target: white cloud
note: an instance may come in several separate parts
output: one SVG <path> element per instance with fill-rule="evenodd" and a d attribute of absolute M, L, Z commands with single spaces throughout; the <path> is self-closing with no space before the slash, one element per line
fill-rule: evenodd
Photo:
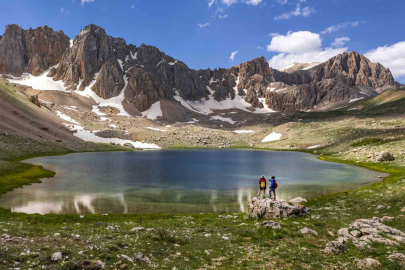
<path fill-rule="evenodd" d="M 218 15 L 219 20 L 220 19 L 224 19 L 228 17 L 230 15 L 227 14 L 223 14 L 225 15 Z"/>
<path fill-rule="evenodd" d="M 206 27 L 210 25 L 210 23 L 206 22 L 208 23 L 201 24 L 200 22 L 197 26 L 198 30 L 202 30 L 201 29 Z"/>
<path fill-rule="evenodd" d="M 274 37 L 279 36 L 279 33 L 270 33 L 268 36 Z"/>
<path fill-rule="evenodd" d="M 131 8 L 134 9 L 135 7 L 135 5 L 132 5 Z"/>
<path fill-rule="evenodd" d="M 239 2 L 242 3 L 244 3 L 250 5 L 256 6 L 260 4 L 263 0 L 240 0 Z M 222 3 L 228 6 L 230 6 L 234 4 L 238 3 L 238 1 L 239 0 L 221 0 Z"/>
<path fill-rule="evenodd" d="M 277 0 L 278 3 L 283 5 L 287 4 L 288 0 Z"/>
<path fill-rule="evenodd" d="M 274 17 L 275 20 L 278 20 L 289 19 L 296 16 L 300 16 L 307 17 L 317 12 L 316 11 L 314 8 L 310 7 L 306 6 L 308 7 L 301 8 L 301 4 L 297 4 L 296 9 L 290 12 L 281 14 L 281 15 Z"/>
<path fill-rule="evenodd" d="M 262 1 L 263 0 L 244 0 L 243 2 L 247 4 L 256 6 L 260 4 Z"/>
<path fill-rule="evenodd" d="M 61 13 L 64 13 L 64 8 L 60 7 Z"/>
<path fill-rule="evenodd" d="M 81 5 L 84 5 L 86 3 L 95 2 L 95 0 L 81 0 Z"/>
<path fill-rule="evenodd" d="M 230 6 L 238 2 L 236 1 L 238 0 L 222 0 L 222 3 L 228 6 Z"/>
<path fill-rule="evenodd" d="M 279 54 L 273 56 L 269 61 L 269 65 L 274 68 L 281 68 L 296 62 L 303 63 L 324 62 L 336 55 L 347 51 L 348 47 L 342 48 L 330 48 L 322 49 L 322 40 L 319 34 L 306 31 L 300 31 L 298 32 L 288 32 L 287 35 L 278 35 L 273 37 L 271 43 L 267 46 L 267 50 L 270 51 L 279 52 Z"/>
<path fill-rule="evenodd" d="M 336 38 L 332 44 L 330 44 L 334 47 L 340 47 L 344 46 L 347 42 L 351 40 L 350 38 L 346 37 L 342 37 L 340 38 Z"/>
<path fill-rule="evenodd" d="M 210 7 L 214 4 L 216 0 L 211 0 L 208 4 L 209 8 Z"/>
<path fill-rule="evenodd" d="M 296 62 L 303 63 L 324 62 L 337 55 L 347 51 L 349 48 L 337 48 L 333 49 L 331 48 L 327 48 L 320 51 L 309 52 L 297 54 L 287 54 L 283 53 L 273 56 L 269 61 L 270 67 L 277 69 L 281 68 Z"/>
<path fill-rule="evenodd" d="M 348 22 L 342 23 L 335 25 L 331 26 L 327 28 L 322 31 L 321 30 L 321 34 L 326 34 L 338 31 L 342 29 L 345 29 L 351 27 L 356 27 L 360 25 L 360 23 L 366 23 L 363 21 L 356 21 L 354 22 Z"/>
<path fill-rule="evenodd" d="M 390 69 L 394 77 L 397 78 L 405 75 L 405 41 L 396 43 L 390 46 L 386 45 L 369 51 L 365 53 L 365 56 L 373 62 L 378 62 Z"/>
<path fill-rule="evenodd" d="M 230 60 L 233 61 L 234 61 L 234 59 L 236 55 L 238 52 L 239 51 L 235 51 L 231 53 Z"/>
<path fill-rule="evenodd" d="M 270 44 L 267 46 L 267 50 L 270 51 L 286 53 L 301 53 L 315 51 L 320 51 L 321 47 L 322 41 L 319 34 L 306 31 L 300 31 L 298 32 L 288 32 L 287 35 L 278 35 L 273 37 Z"/>
<path fill-rule="evenodd" d="M 260 46 L 256 46 L 255 49 L 259 49 L 260 50 L 265 49 L 263 47 L 259 45 Z"/>

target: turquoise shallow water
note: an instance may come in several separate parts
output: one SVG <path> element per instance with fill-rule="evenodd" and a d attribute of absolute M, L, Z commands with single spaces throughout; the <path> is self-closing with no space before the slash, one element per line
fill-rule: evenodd
<path fill-rule="evenodd" d="M 247 150 L 163 150 L 161 151 L 115 152 L 71 154 L 65 156 L 33 158 L 24 162 L 45 166 L 43 167 L 56 172 L 56 176 L 41 183 L 17 189 L 0 197 L 0 207 L 8 208 L 15 212 L 36 213 L 84 214 L 97 213 L 191 213 L 214 212 L 237 212 L 244 211 L 249 199 L 257 194 L 259 176 L 264 174 L 268 178 L 275 174 L 279 187 L 277 191 L 278 198 L 289 200 L 295 197 L 311 198 L 334 192 L 358 188 L 379 180 L 379 173 L 355 166 L 322 161 L 309 154 L 297 152 L 278 152 Z"/>

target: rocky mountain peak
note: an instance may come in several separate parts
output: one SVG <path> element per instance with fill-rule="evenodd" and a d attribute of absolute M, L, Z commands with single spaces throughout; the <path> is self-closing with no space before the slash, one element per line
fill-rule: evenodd
<path fill-rule="evenodd" d="M 23 30 L 20 26 L 13 24 L 6 26 L 5 32 L 3 36 L 0 40 L 0 73 L 10 74 L 16 76 L 20 76 L 25 72 L 31 73 L 37 76 L 60 61 L 65 49 L 69 47 L 69 38 L 61 31 L 56 32 L 51 28 L 47 26 L 39 27 L 35 29 Z"/>

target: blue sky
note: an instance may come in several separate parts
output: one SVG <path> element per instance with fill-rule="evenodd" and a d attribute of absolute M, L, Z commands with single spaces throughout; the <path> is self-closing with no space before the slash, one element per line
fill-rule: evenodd
<path fill-rule="evenodd" d="M 46 25 L 56 30 L 63 30 L 69 37 L 74 38 L 84 26 L 93 23 L 103 27 L 110 36 L 125 38 L 127 42 L 138 46 L 143 43 L 155 46 L 167 54 L 183 61 L 190 67 L 196 69 L 227 67 L 262 56 L 266 57 L 272 67 L 279 68 L 294 62 L 309 62 L 324 61 L 338 53 L 354 50 L 369 57 L 373 61 L 378 61 L 391 69 L 397 80 L 405 83 L 405 33 L 402 28 L 405 23 L 405 1 L 399 0 L 121 0 L 35 0 L 3 0 L 0 12 L 0 28 L 4 29 L 5 25 L 13 23 L 21 25 L 25 29 Z"/>

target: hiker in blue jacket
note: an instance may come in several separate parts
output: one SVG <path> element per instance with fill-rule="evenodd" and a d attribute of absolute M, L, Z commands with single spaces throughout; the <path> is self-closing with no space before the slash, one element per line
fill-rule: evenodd
<path fill-rule="evenodd" d="M 275 177 L 276 176 L 272 176 L 270 182 L 270 187 L 269 191 L 270 199 L 272 199 L 272 193 L 273 191 L 274 199 L 275 201 L 276 199 L 276 193 L 275 191 L 277 187 L 277 183 Z"/>

